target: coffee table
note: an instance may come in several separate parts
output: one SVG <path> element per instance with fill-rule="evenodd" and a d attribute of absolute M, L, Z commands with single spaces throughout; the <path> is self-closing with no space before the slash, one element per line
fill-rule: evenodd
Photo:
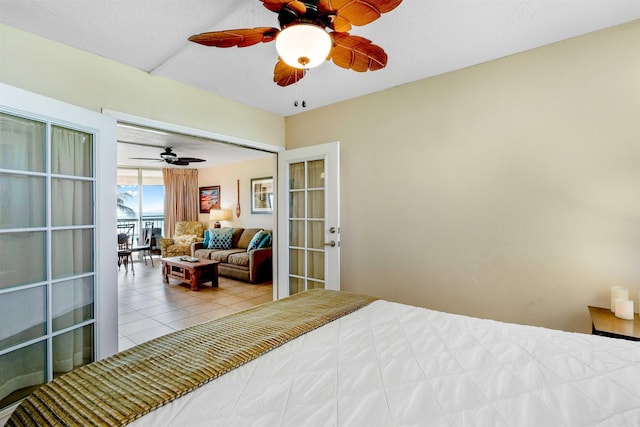
<path fill-rule="evenodd" d="M 213 287 L 218 287 L 218 267 L 219 261 L 204 259 L 199 259 L 195 262 L 185 261 L 178 257 L 161 258 L 163 279 L 164 283 L 169 283 L 169 278 L 174 279 L 186 284 L 189 284 L 192 291 L 198 291 L 198 285 L 210 281 Z"/>

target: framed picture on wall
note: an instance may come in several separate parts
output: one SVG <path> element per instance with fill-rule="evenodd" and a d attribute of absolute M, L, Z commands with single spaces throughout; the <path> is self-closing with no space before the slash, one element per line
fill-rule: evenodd
<path fill-rule="evenodd" d="M 251 179 L 251 214 L 273 214 L 273 177 L 265 177 L 263 178 L 257 178 Z"/>
<path fill-rule="evenodd" d="M 210 186 L 206 187 L 199 187 L 199 213 L 208 213 L 212 209 L 220 209 L 220 186 Z"/>

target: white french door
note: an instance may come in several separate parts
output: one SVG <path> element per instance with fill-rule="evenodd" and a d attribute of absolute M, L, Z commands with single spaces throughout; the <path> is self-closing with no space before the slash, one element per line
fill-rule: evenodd
<path fill-rule="evenodd" d="M 308 147 L 278 153 L 278 268 L 277 295 L 278 299 L 303 291 L 316 288 L 340 290 L 340 226 L 339 203 L 339 142 L 334 142 Z"/>
<path fill-rule="evenodd" d="M 100 114 L 0 83 L 0 413 L 39 386 L 66 372 L 114 353 L 117 349 L 117 299 L 115 257 L 115 194 L 109 190 L 115 188 L 115 121 Z"/>

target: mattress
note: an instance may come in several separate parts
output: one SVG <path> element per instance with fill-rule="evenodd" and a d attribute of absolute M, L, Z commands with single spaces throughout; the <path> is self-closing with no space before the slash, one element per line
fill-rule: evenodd
<path fill-rule="evenodd" d="M 385 301 L 376 301 L 352 313 L 299 337 L 220 377 L 133 422 L 133 426 L 317 426 L 640 426 L 640 343 L 454 315 Z"/>

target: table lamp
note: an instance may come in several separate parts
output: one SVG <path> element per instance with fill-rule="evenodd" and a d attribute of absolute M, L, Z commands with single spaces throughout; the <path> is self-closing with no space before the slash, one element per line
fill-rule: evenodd
<path fill-rule="evenodd" d="M 214 226 L 214 228 L 221 228 L 221 224 L 220 221 L 222 220 L 226 220 L 230 219 L 230 211 L 225 209 L 211 209 L 210 212 L 209 220 L 211 221 L 215 221 Z"/>

